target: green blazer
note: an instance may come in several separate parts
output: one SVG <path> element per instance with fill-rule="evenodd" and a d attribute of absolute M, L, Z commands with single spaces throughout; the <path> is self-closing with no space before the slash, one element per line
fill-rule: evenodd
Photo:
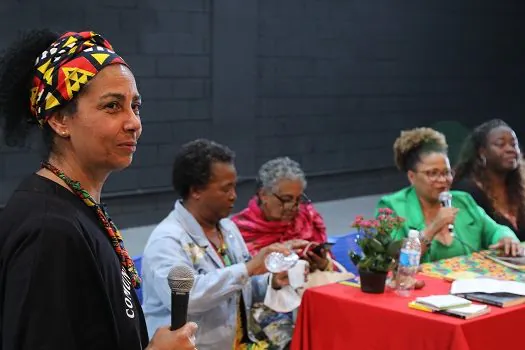
<path fill-rule="evenodd" d="M 461 255 L 466 255 L 476 251 L 487 249 L 489 245 L 494 244 L 502 238 L 507 236 L 519 240 L 510 228 L 498 224 L 483 211 L 469 194 L 461 191 L 451 191 L 452 197 L 452 206 L 459 209 L 454 224 L 454 230 L 455 236 L 453 242 L 450 246 L 446 246 L 434 239 L 421 261 L 426 262 L 449 258 Z M 390 208 L 399 216 L 404 218 L 405 222 L 402 228 L 391 233 L 393 239 L 402 239 L 408 237 L 408 230 L 412 228 L 421 231 L 425 228 L 424 218 L 418 197 L 414 188 L 410 186 L 392 194 L 382 197 L 377 205 L 376 212 L 380 208 Z"/>

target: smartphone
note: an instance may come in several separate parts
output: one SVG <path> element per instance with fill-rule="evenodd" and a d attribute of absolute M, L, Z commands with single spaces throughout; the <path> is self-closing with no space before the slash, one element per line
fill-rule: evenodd
<path fill-rule="evenodd" d="M 328 250 L 330 250 L 335 243 L 329 242 L 325 242 L 318 245 L 312 249 L 312 253 L 313 251 L 316 255 L 321 256 L 321 249 Z"/>

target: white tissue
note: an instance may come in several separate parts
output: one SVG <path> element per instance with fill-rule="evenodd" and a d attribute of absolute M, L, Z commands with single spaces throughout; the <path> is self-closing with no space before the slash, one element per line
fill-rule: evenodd
<path fill-rule="evenodd" d="M 285 313 L 290 312 L 299 307 L 301 302 L 301 298 L 294 289 L 290 286 L 285 286 L 278 290 L 276 290 L 268 286 L 264 301 L 264 305 L 277 312 Z M 272 280 L 270 277 L 270 281 Z"/>

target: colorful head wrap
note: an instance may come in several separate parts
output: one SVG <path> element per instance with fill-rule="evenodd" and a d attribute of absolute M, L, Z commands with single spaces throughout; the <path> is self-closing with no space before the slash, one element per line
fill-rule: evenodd
<path fill-rule="evenodd" d="M 93 32 L 66 32 L 35 60 L 35 75 L 32 83 L 30 101 L 30 108 L 38 123 L 43 126 L 54 111 L 63 106 L 80 92 L 81 88 L 86 84 L 103 68 L 111 64 L 117 63 L 127 65 L 121 57 L 114 52 L 110 43 L 101 36 Z"/>

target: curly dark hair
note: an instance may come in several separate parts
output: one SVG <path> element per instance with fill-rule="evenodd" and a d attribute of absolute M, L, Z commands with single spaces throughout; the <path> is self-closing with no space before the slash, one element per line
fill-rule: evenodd
<path fill-rule="evenodd" d="M 60 35 L 47 29 L 33 30 L 26 32 L 3 51 L 0 60 L 0 116 L 3 120 L 4 141 L 6 145 L 14 147 L 23 147 L 33 126 L 37 125 L 36 120 L 31 113 L 29 105 L 30 90 L 34 73 L 34 66 L 36 58 L 54 42 Z M 43 139 L 46 146 L 46 154 L 52 150 L 54 133 L 47 123 L 43 128 Z M 76 110 L 76 103 L 75 99 L 62 108 L 62 113 L 73 114 Z"/>
<path fill-rule="evenodd" d="M 456 175 L 453 183 L 457 183 L 465 179 L 469 178 L 475 181 L 479 182 L 494 208 L 496 208 L 494 198 L 492 194 L 491 184 L 487 176 L 486 169 L 479 156 L 480 149 L 487 147 L 488 136 L 491 131 L 499 127 L 507 127 L 512 129 L 507 123 L 500 119 L 492 119 L 476 127 L 468 136 L 465 140 L 460 151 L 455 168 Z M 522 212 L 521 208 L 525 208 L 525 170 L 522 165 L 511 171 L 507 174 L 506 181 L 506 193 L 511 207 L 517 209 L 519 214 Z M 520 218 L 525 220 L 525 217 Z"/>
<path fill-rule="evenodd" d="M 442 133 L 430 128 L 421 127 L 408 130 L 402 131 L 400 136 L 396 140 L 393 147 L 394 151 L 394 157 L 395 163 L 399 170 L 406 172 L 409 170 L 415 170 L 415 166 L 420 162 L 422 155 L 435 152 L 443 153 L 447 154 L 448 146 L 445 137 Z"/>
<path fill-rule="evenodd" d="M 207 185 L 211 176 L 211 165 L 215 162 L 233 163 L 235 156 L 234 152 L 225 146 L 206 139 L 197 139 L 183 145 L 177 154 L 173 165 L 172 178 L 172 183 L 175 190 L 183 199 L 187 199 L 192 187 L 201 187 Z"/>

